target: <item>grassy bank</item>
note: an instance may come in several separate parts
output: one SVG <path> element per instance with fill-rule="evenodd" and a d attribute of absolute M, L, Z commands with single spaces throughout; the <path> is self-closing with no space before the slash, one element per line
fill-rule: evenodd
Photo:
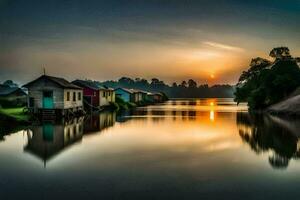
<path fill-rule="evenodd" d="M 24 107 L 18 107 L 16 108 L 0 108 L 0 115 L 2 119 L 10 120 L 18 122 L 28 122 L 30 119 L 30 115 L 24 113 Z"/>
<path fill-rule="evenodd" d="M 137 106 L 136 104 L 129 102 L 125 102 L 122 98 L 118 97 L 116 97 L 116 101 L 113 103 L 111 103 L 110 107 L 114 110 L 128 110 Z"/>

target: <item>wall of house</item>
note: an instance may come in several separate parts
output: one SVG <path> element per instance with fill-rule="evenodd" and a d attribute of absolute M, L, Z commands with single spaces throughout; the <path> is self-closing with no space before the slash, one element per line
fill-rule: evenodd
<path fill-rule="evenodd" d="M 99 94 L 100 106 L 105 106 L 110 105 L 110 102 L 115 102 L 115 92 L 111 90 L 100 90 Z"/>
<path fill-rule="evenodd" d="M 92 102 L 87 102 L 90 103 L 94 106 L 97 107 L 99 106 L 99 90 L 94 90 L 90 88 L 83 88 L 83 95 L 89 97 L 90 97 Z"/>
<path fill-rule="evenodd" d="M 83 92 L 82 90 L 74 89 L 65 89 L 64 92 L 64 107 L 63 107 L 64 109 L 75 108 L 82 107 L 83 105 Z M 70 95 L 69 101 L 67 98 L 68 92 Z M 76 97 L 74 102 L 74 100 L 73 100 L 74 92 Z M 80 100 L 79 97 L 79 93 L 81 96 Z"/>
<path fill-rule="evenodd" d="M 144 97 L 143 93 L 137 92 L 138 93 L 134 93 L 134 102 L 141 102 L 143 99 L 143 95 Z"/>
<path fill-rule="evenodd" d="M 111 93 L 112 93 L 111 98 L 111 102 L 115 102 L 115 91 L 112 90 Z"/>
<path fill-rule="evenodd" d="M 34 108 L 37 109 L 42 109 L 43 107 L 43 92 L 46 91 L 53 91 L 53 108 L 56 109 L 65 109 L 82 107 L 83 105 L 83 93 L 81 89 L 64 89 L 60 87 L 55 83 L 51 81 L 43 80 L 39 80 L 41 81 L 37 81 L 31 85 L 28 89 L 28 107 L 29 105 L 29 99 L 32 98 L 34 99 Z M 73 101 L 73 92 L 77 93 L 76 94 L 76 101 Z M 67 95 L 68 91 L 70 94 L 70 98 L 68 102 L 67 98 Z M 82 94 L 81 95 L 81 99 L 79 101 L 78 97 L 78 93 Z"/>
<path fill-rule="evenodd" d="M 50 81 L 39 81 L 35 83 L 28 88 L 28 99 L 30 98 L 34 98 L 34 108 L 38 108 L 39 109 L 43 108 L 43 91 L 53 91 L 53 97 L 54 109 L 63 109 L 64 107 L 64 90 L 56 85 L 56 84 Z"/>
<path fill-rule="evenodd" d="M 121 89 L 116 89 L 115 91 L 115 95 L 120 97 L 121 98 L 126 102 L 130 102 L 131 100 L 131 94 Z"/>

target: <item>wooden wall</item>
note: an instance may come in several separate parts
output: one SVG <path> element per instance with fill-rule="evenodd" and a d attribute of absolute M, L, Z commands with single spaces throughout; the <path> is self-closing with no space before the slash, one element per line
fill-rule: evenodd
<path fill-rule="evenodd" d="M 84 106 L 83 105 L 83 94 L 82 90 L 66 89 L 64 91 L 64 104 L 63 108 L 66 109 L 80 107 Z M 68 91 L 70 94 L 70 98 L 68 102 L 67 100 L 67 95 Z M 73 95 L 75 91 L 76 97 L 76 101 L 73 101 Z M 81 100 L 78 100 L 78 93 L 82 94 L 81 95 Z"/>
<path fill-rule="evenodd" d="M 39 109 L 43 108 L 43 91 L 53 91 L 53 95 L 54 107 L 56 109 L 63 109 L 64 107 L 64 91 L 62 88 L 56 87 L 58 86 L 54 83 L 50 81 L 39 81 L 35 83 L 28 88 L 28 98 L 34 98 L 34 108 L 38 108 Z"/>
<path fill-rule="evenodd" d="M 110 104 L 110 102 L 115 102 L 115 92 L 111 90 L 100 90 L 99 93 L 100 106 L 106 106 Z"/>
<path fill-rule="evenodd" d="M 59 86 L 51 81 L 40 80 L 42 81 L 38 81 L 30 86 L 28 89 L 28 98 L 34 98 L 34 108 L 42 109 L 43 107 L 43 91 L 53 91 L 53 97 L 54 109 L 67 109 L 71 108 L 82 107 L 83 105 L 83 94 L 81 89 L 65 89 L 58 87 Z M 76 101 L 73 101 L 73 92 L 76 92 Z M 70 94 L 70 98 L 68 102 L 67 100 L 67 92 L 71 93 Z M 78 100 L 78 93 L 81 93 L 81 100 Z"/>

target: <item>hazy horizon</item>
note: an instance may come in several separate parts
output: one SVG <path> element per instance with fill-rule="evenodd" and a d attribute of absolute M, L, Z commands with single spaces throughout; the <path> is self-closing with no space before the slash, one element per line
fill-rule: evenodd
<path fill-rule="evenodd" d="M 192 78 L 200 84 L 235 84 L 242 70 L 246 70 L 251 58 L 259 56 L 269 59 L 268 53 L 273 48 L 279 46 L 288 46 L 293 56 L 300 56 L 300 43 L 299 36 L 300 28 L 297 23 L 300 18 L 300 1 L 293 1 L 267 0 L 263 2 L 259 1 L 226 0 L 212 1 L 205 0 L 199 1 L 155 1 L 120 0 L 116 1 L 60 1 L 56 0 L 48 2 L 32 1 L 18 1 L 0 0 L 0 70 L 0 81 L 11 79 L 21 84 L 25 83 L 43 74 L 43 67 L 49 75 L 64 77 L 69 80 L 77 79 L 114 80 L 124 76 L 133 78 L 138 77 L 149 79 L 158 78 L 169 84 Z"/>

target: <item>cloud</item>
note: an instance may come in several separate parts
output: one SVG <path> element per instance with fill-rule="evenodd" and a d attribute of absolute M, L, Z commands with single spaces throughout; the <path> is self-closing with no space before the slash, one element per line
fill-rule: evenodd
<path fill-rule="evenodd" d="M 242 52 L 245 50 L 242 48 L 238 47 L 224 44 L 220 43 L 213 42 L 209 41 L 206 41 L 202 43 L 204 44 L 204 45 L 220 49 L 232 51 Z"/>

